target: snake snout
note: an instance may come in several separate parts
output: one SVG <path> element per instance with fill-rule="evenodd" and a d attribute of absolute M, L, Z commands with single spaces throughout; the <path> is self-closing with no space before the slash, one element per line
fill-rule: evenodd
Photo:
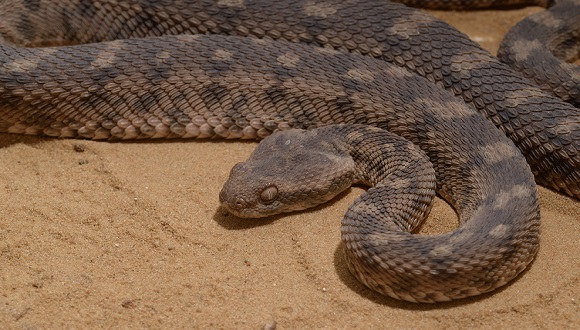
<path fill-rule="evenodd" d="M 223 205 L 231 211 L 235 212 L 233 213 L 238 213 L 248 207 L 248 203 L 241 197 L 237 197 L 222 202 L 222 206 Z"/>
<path fill-rule="evenodd" d="M 220 204 L 224 207 L 230 212 L 236 215 L 241 214 L 244 210 L 248 208 L 249 204 L 242 196 L 228 196 L 226 191 L 222 190 L 219 195 Z"/>

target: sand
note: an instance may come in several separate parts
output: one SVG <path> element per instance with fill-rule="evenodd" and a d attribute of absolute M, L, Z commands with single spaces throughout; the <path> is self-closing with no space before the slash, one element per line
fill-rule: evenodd
<path fill-rule="evenodd" d="M 571 328 L 580 324 L 579 302 L 580 202 L 540 187 L 542 219 L 541 250 L 530 268 L 510 285 L 491 294 L 450 303 L 431 305 L 405 303 L 381 296 L 364 287 L 350 275 L 344 262 L 339 230 L 341 216 L 362 190 L 354 187 L 331 204 L 312 210 L 267 220 L 241 220 L 225 214 L 218 207 L 218 193 L 232 166 L 247 157 L 256 145 L 252 142 L 192 141 L 117 143 L 51 139 L 3 134 L 0 138 L 0 197 L 3 206 L 0 210 L 0 328 L 259 328 L 276 325 L 280 328 L 389 328 L 398 329 L 431 328 L 505 328 Z M 434 12 L 495 53 L 502 36 L 511 25 L 540 8 L 526 8 L 517 10 L 458 13 Z M 440 199 L 422 233 L 437 233 L 452 229 L 457 223 L 456 214 Z"/>

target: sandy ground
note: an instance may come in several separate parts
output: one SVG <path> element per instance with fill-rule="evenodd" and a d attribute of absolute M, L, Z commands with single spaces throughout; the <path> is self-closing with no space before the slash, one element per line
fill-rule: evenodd
<path fill-rule="evenodd" d="M 341 216 L 361 190 L 355 187 L 334 202 L 314 210 L 268 220 L 241 220 L 224 214 L 218 207 L 218 193 L 232 165 L 245 159 L 255 147 L 255 143 L 174 141 L 166 142 L 111 143 L 25 137 L 4 134 L 0 136 L 0 197 L 3 206 L 0 210 L 0 328 L 30 329 L 45 328 L 257 328 L 277 324 L 278 328 L 438 328 L 442 329 L 473 328 L 570 328 L 580 323 L 579 303 L 580 203 L 540 187 L 542 222 L 541 250 L 531 268 L 510 285 L 492 294 L 447 304 L 419 305 L 395 301 L 368 290 L 350 275 L 344 262 L 339 230 Z M 434 12 L 460 29 L 494 53 L 502 36 L 511 25 L 540 8 L 528 8 L 520 10 L 461 13 Z M 456 226 L 456 214 L 444 203 L 439 201 L 422 233 L 441 233 Z"/>

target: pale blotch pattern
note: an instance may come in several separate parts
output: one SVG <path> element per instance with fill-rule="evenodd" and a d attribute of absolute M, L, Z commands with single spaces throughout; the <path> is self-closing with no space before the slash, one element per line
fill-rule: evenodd
<path fill-rule="evenodd" d="M 449 244 L 443 244 L 436 246 L 433 250 L 429 251 L 431 252 L 428 254 L 434 257 L 446 257 L 452 255 L 453 251 L 453 247 Z"/>
<path fill-rule="evenodd" d="M 196 39 L 200 38 L 203 35 L 195 34 L 184 34 L 180 35 L 177 35 L 173 37 L 177 40 L 175 41 L 186 42 L 191 42 Z"/>
<path fill-rule="evenodd" d="M 393 182 L 393 186 L 397 187 L 398 188 L 404 188 L 411 187 L 414 182 L 413 178 L 398 178 Z M 401 164 L 401 167 L 406 167 L 405 164 Z"/>
<path fill-rule="evenodd" d="M 237 7 L 244 7 L 245 5 L 244 0 L 218 0 L 217 2 L 218 6 Z"/>
<path fill-rule="evenodd" d="M 335 146 L 334 141 L 321 141 L 320 143 L 321 147 L 320 150 L 335 150 L 336 147 Z M 341 158 L 345 158 L 343 157 L 341 156 Z M 317 136 L 316 134 L 315 136 Z M 303 145 L 302 147 L 304 147 Z"/>
<path fill-rule="evenodd" d="M 543 44 L 538 40 L 518 40 L 513 43 L 512 49 L 518 50 L 514 52 L 514 53 L 518 61 L 525 61 L 530 55 L 534 51 L 541 50 L 547 46 Z"/>
<path fill-rule="evenodd" d="M 38 65 L 38 62 L 30 59 L 16 59 L 4 65 L 4 67 L 9 71 L 21 73 L 27 73 L 36 69 Z"/>
<path fill-rule="evenodd" d="M 491 164 L 495 164 L 506 160 L 511 158 L 519 152 L 512 144 L 506 141 L 501 141 L 503 142 L 498 142 L 492 145 L 487 145 L 482 148 L 481 152 L 484 158 L 487 162 Z"/>
<path fill-rule="evenodd" d="M 362 140 L 364 137 L 364 133 L 360 131 L 352 131 L 354 132 L 350 132 L 347 136 L 347 140 L 348 139 L 352 141 L 357 140 Z"/>
<path fill-rule="evenodd" d="M 112 67 L 116 62 L 118 62 L 116 54 L 116 50 L 123 45 L 118 41 L 114 41 L 109 43 L 104 51 L 100 52 L 96 59 L 91 62 L 91 65 L 95 67 L 100 69 L 104 69 Z"/>
<path fill-rule="evenodd" d="M 251 40 L 254 44 L 263 46 L 268 45 L 271 41 L 271 39 L 265 38 L 250 38 Z"/>
<path fill-rule="evenodd" d="M 224 49 L 219 49 L 215 51 L 213 58 L 219 60 L 224 60 L 222 61 L 229 60 L 233 57 L 233 53 Z"/>
<path fill-rule="evenodd" d="M 97 58 L 91 62 L 91 65 L 97 68 L 102 69 L 106 69 L 111 67 L 115 65 L 118 61 L 116 54 L 117 50 L 121 48 L 124 43 L 119 40 L 115 40 L 110 42 L 106 44 L 106 48 L 98 54 Z"/>
<path fill-rule="evenodd" d="M 473 232 L 465 231 L 462 232 L 456 235 L 454 235 L 447 241 L 451 244 L 455 244 L 463 242 L 467 240 L 473 236 Z"/>
<path fill-rule="evenodd" d="M 163 50 L 158 53 L 155 54 L 155 59 L 158 64 L 162 64 L 164 60 L 171 57 L 171 53 L 167 51 Z"/>
<path fill-rule="evenodd" d="M 352 157 L 345 157 L 333 152 L 320 152 L 320 154 L 327 158 L 329 164 L 341 164 L 342 169 L 343 168 L 353 168 L 356 166 Z"/>
<path fill-rule="evenodd" d="M 445 100 L 430 98 L 430 95 L 426 95 L 425 97 L 419 98 L 411 103 L 418 108 L 437 109 L 438 115 L 445 119 L 455 120 L 466 117 L 472 116 L 475 112 L 466 105 L 455 100 L 451 100 L 449 99 Z"/>
<path fill-rule="evenodd" d="M 510 227 L 507 225 L 503 224 L 499 224 L 490 230 L 489 234 L 493 237 L 496 238 L 500 238 L 504 237 Z"/>
<path fill-rule="evenodd" d="M 556 18 L 553 13 L 552 13 L 548 11 L 544 11 L 541 15 L 533 15 L 528 18 L 529 19 L 534 22 L 544 26 L 547 28 L 557 28 L 563 24 L 562 20 Z"/>
<path fill-rule="evenodd" d="M 375 80 L 375 76 L 374 73 L 368 70 L 355 68 L 356 69 L 351 69 L 347 72 L 347 76 L 352 79 L 365 83 L 373 82 Z"/>
<path fill-rule="evenodd" d="M 16 59 L 11 62 L 4 64 L 4 68 L 10 71 L 22 73 L 30 73 L 28 72 L 37 68 L 39 63 L 35 59 L 38 57 L 31 57 L 26 59 Z M 49 56 L 59 52 L 58 48 L 53 48 L 47 47 L 40 50 L 44 56 Z"/>
<path fill-rule="evenodd" d="M 516 108 L 522 105 L 529 104 L 529 99 L 533 97 L 537 97 L 541 98 L 545 96 L 544 92 L 539 89 L 515 89 L 512 91 L 505 91 L 505 106 L 512 108 Z"/>
<path fill-rule="evenodd" d="M 300 60 L 300 56 L 292 52 L 289 52 L 277 57 L 277 62 L 279 63 L 286 68 L 294 68 L 298 64 Z"/>
<path fill-rule="evenodd" d="M 307 2 L 304 7 L 304 12 L 309 16 L 316 16 L 320 17 L 325 18 L 328 16 L 333 15 L 337 12 L 337 9 L 334 7 L 332 3 L 321 3 Z"/>
<path fill-rule="evenodd" d="M 410 15 L 404 19 L 397 22 L 390 27 L 385 29 L 388 35 L 394 33 L 398 35 L 405 34 L 409 31 L 409 22 L 428 22 L 427 18 L 429 18 L 431 22 L 436 18 L 427 17 L 424 13 L 417 11 Z"/>
<path fill-rule="evenodd" d="M 453 63 L 452 63 L 450 68 L 455 70 L 459 69 L 461 73 L 462 72 L 466 72 L 466 73 L 475 69 L 477 65 L 481 63 L 485 63 L 489 60 L 488 55 L 485 51 L 477 52 L 476 50 L 472 51 L 458 54 L 454 54 L 453 58 L 451 59 Z"/>
<path fill-rule="evenodd" d="M 501 191 L 497 196 L 493 203 L 492 207 L 495 209 L 500 209 L 510 207 L 510 202 L 515 198 L 520 198 L 531 195 L 532 191 L 528 187 L 521 185 L 516 185 L 510 189 L 506 191 L 506 190 Z"/>
<path fill-rule="evenodd" d="M 169 52 L 165 51 L 161 51 L 161 52 L 156 54 L 156 58 L 160 59 L 164 59 L 172 57 L 171 56 L 171 54 Z"/>
<path fill-rule="evenodd" d="M 389 67 L 385 67 L 385 69 L 387 73 L 382 75 L 388 78 L 384 80 L 388 83 L 393 81 L 397 81 L 400 78 L 405 78 L 409 77 L 411 78 L 415 76 L 414 74 L 407 70 L 399 67 L 391 66 L 387 66 Z"/>
<path fill-rule="evenodd" d="M 385 235 L 385 233 L 371 233 L 366 236 L 365 240 L 369 242 L 374 246 L 381 246 L 386 247 L 392 244 L 400 243 L 406 241 L 408 235 Z M 392 222 L 393 230 L 396 230 L 397 226 Z"/>

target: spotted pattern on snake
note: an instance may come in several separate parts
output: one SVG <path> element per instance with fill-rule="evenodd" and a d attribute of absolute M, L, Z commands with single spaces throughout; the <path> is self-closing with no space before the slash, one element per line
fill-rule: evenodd
<path fill-rule="evenodd" d="M 344 123 L 372 125 L 387 129 L 415 143 L 429 156 L 436 173 L 437 191 L 457 209 L 462 224 L 457 230 L 440 236 L 401 235 L 404 248 L 396 259 L 384 261 L 379 258 L 384 249 L 373 247 L 372 240 L 354 244 L 367 266 L 353 268 L 357 277 L 373 289 L 399 299 L 423 302 L 447 301 L 490 291 L 511 280 L 531 262 L 539 244 L 539 206 L 530 167 L 538 182 L 575 197 L 580 197 L 580 116 L 576 108 L 544 92 L 500 62 L 455 29 L 423 12 L 394 3 L 364 0 L 337 3 L 320 1 L 176 1 L 65 1 L 0 1 L 0 33 L 5 44 L 0 46 L 0 131 L 66 137 L 111 139 L 193 137 L 258 138 L 290 127 L 307 128 Z M 103 42 L 109 40 L 184 33 L 219 34 L 215 36 L 185 35 Z M 38 49 L 19 47 L 88 43 L 98 44 Z M 505 132 L 516 145 L 497 132 L 490 122 Z"/>
<path fill-rule="evenodd" d="M 530 17 L 517 24 L 505 37 L 498 53 L 498 57 L 505 63 L 509 64 L 527 78 L 531 79 L 543 89 L 552 92 L 557 96 L 575 106 L 580 108 L 580 67 L 571 63 L 579 59 L 580 53 L 580 0 L 561 0 L 548 11 L 541 12 Z"/>

